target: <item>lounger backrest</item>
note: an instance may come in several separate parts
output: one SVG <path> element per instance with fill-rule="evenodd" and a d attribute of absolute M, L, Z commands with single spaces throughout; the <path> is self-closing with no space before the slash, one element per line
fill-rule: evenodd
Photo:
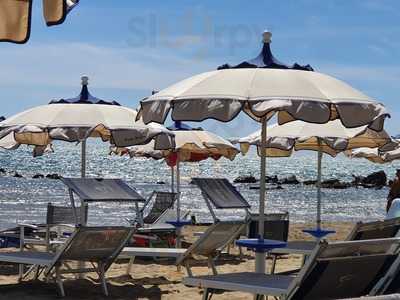
<path fill-rule="evenodd" d="M 142 221 L 146 224 L 151 224 L 155 223 L 162 214 L 169 209 L 173 207 L 176 199 L 176 193 L 164 192 L 155 192 L 155 199 L 152 207 L 150 211 L 147 215 Z"/>
<path fill-rule="evenodd" d="M 205 196 L 210 200 L 217 209 L 228 209 L 243 208 L 247 209 L 251 207 L 249 204 L 230 182 L 224 178 L 220 179 L 212 178 L 192 178 L 193 183 L 197 185 Z"/>
<path fill-rule="evenodd" d="M 106 262 L 112 260 L 117 256 L 133 233 L 133 228 L 127 227 L 117 227 L 114 226 L 110 227 L 79 227 L 75 232 L 68 240 L 58 253 L 57 259 L 64 260 L 90 261 L 91 262 Z"/>
<path fill-rule="evenodd" d="M 284 213 L 271 213 L 265 215 L 264 228 L 264 238 L 267 239 L 286 241 L 288 240 L 289 226 L 289 213 L 288 212 Z M 251 220 L 248 227 L 248 231 L 246 234 L 248 238 L 258 238 L 258 215 L 250 215 Z"/>
<path fill-rule="evenodd" d="M 387 220 L 381 221 L 377 221 L 365 223 L 358 223 L 348 237 L 347 240 L 358 240 L 379 239 L 395 237 L 398 233 L 400 229 L 400 218 L 394 218 Z"/>
<path fill-rule="evenodd" d="M 343 299 L 353 297 L 359 297 L 367 295 L 375 285 L 386 273 L 397 256 L 400 240 L 396 238 L 391 239 L 386 239 L 362 241 L 352 241 L 333 243 L 329 244 L 323 240 L 316 248 L 313 253 L 289 288 L 289 295 L 288 299 L 306 299 L 310 300 L 323 299 Z"/>
<path fill-rule="evenodd" d="M 51 203 L 48 203 L 47 209 L 46 224 L 54 225 L 59 224 L 76 224 L 76 221 L 73 209 L 71 206 L 56 206 Z M 87 220 L 88 210 L 88 205 L 84 205 L 83 207 L 76 207 L 76 212 L 78 220 L 78 224 L 81 224 L 82 215 L 82 211 L 84 208 L 85 212 L 85 220 Z"/>
<path fill-rule="evenodd" d="M 189 257 L 193 255 L 212 256 L 217 253 L 218 250 L 222 248 L 230 242 L 236 237 L 237 237 L 242 230 L 246 225 L 246 221 L 218 221 L 218 222 L 210 226 L 191 246 L 185 253 L 177 262 L 177 265 L 181 263 Z"/>

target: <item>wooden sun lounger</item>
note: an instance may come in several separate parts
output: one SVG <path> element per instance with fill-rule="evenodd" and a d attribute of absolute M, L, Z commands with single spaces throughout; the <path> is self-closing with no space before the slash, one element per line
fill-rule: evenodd
<path fill-rule="evenodd" d="M 61 296 L 65 296 L 61 274 L 72 273 L 79 273 L 96 272 L 99 276 L 102 286 L 104 294 L 108 296 L 108 292 L 106 284 L 105 273 L 111 265 L 133 233 L 134 228 L 122 227 L 79 227 L 57 252 L 53 253 L 47 252 L 35 252 L 33 251 L 0 253 L 0 262 L 5 262 L 26 265 L 31 265 L 36 266 L 37 271 L 35 279 L 42 270 L 46 279 L 47 280 L 54 276 L 59 289 Z M 67 261 L 88 262 L 92 263 L 93 268 L 62 269 L 62 264 Z"/>
<path fill-rule="evenodd" d="M 186 267 L 188 274 L 192 274 L 189 262 L 187 261 L 195 255 L 206 256 L 212 270 L 216 275 L 216 270 L 213 259 L 225 245 L 230 243 L 246 226 L 246 221 L 219 221 L 208 228 L 204 234 L 200 237 L 187 249 L 163 248 L 157 248 L 125 247 L 122 251 L 119 257 L 125 259 L 129 257 L 130 261 L 128 265 L 127 273 L 129 274 L 135 258 L 143 256 L 148 257 L 169 257 L 178 259 L 176 263 L 178 266 L 183 265 Z"/>
<path fill-rule="evenodd" d="M 310 257 L 297 276 L 279 275 L 271 275 L 247 272 L 193 277 L 184 278 L 183 284 L 204 289 L 203 299 L 208 300 L 215 290 L 226 291 L 235 291 L 246 292 L 256 295 L 259 299 L 263 296 L 274 296 L 280 299 L 312 300 L 321 299 L 341 299 L 368 295 L 372 288 L 386 273 L 398 255 L 400 239 L 396 238 L 359 241 L 349 241 L 333 243 L 322 241 L 315 248 Z"/>

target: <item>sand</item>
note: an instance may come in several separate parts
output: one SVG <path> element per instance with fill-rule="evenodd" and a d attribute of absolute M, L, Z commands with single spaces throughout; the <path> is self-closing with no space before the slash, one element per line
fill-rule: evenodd
<path fill-rule="evenodd" d="M 141 299 L 201 299 L 201 289 L 187 287 L 182 284 L 182 278 L 186 276 L 185 269 L 179 272 L 171 260 L 160 260 L 156 262 L 152 260 L 142 260 L 138 258 L 133 266 L 131 274 L 126 274 L 126 262 L 122 261 L 114 264 L 107 274 L 110 297 L 103 296 L 95 274 L 89 274 L 83 279 L 78 280 L 67 276 L 64 282 L 66 295 L 65 299 L 85 299 L 89 300 L 106 299 L 118 299 L 122 300 Z M 59 299 L 55 284 L 51 283 L 45 283 L 42 278 L 36 281 L 25 281 L 18 284 L 17 277 L 17 266 L 2 264 L 0 268 L 0 300 L 36 300 Z M 245 251 L 243 259 L 239 258 L 237 249 L 233 249 L 232 254 L 224 256 L 217 264 L 217 268 L 220 273 L 248 271 L 254 271 L 254 256 L 252 252 Z M 348 223 L 326 223 L 324 227 L 336 230 L 337 234 L 331 236 L 329 240 L 344 240 L 354 224 Z M 302 257 L 293 255 L 278 260 L 277 271 L 284 271 L 300 265 Z M 305 228 L 311 228 L 312 224 L 291 224 L 289 238 L 291 240 L 307 239 L 312 240 L 308 235 L 303 234 L 301 230 Z M 212 299 L 253 299 L 249 294 L 235 293 L 216 294 Z M 206 261 L 197 261 L 192 270 L 195 275 L 209 274 Z M 200 227 L 189 226 L 184 231 L 185 238 L 189 241 L 194 239 L 192 232 L 204 230 Z"/>

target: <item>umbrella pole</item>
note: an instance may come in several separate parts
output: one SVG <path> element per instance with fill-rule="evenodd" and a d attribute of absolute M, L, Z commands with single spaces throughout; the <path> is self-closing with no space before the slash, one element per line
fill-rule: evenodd
<path fill-rule="evenodd" d="M 322 167 L 322 157 L 323 155 L 321 141 L 322 140 L 318 139 L 318 162 L 317 167 L 318 171 L 317 182 L 317 221 L 316 219 L 317 230 L 321 229 L 321 187 Z"/>
<path fill-rule="evenodd" d="M 175 180 L 174 176 L 175 178 L 174 166 L 171 166 L 171 192 L 174 193 L 175 191 Z"/>
<path fill-rule="evenodd" d="M 86 140 L 83 140 L 81 143 L 81 177 L 84 178 L 86 177 Z"/>
<path fill-rule="evenodd" d="M 260 192 L 259 215 L 259 226 L 258 230 L 260 239 L 264 238 L 265 203 L 266 197 L 266 151 L 267 125 L 267 121 L 265 117 L 260 121 L 262 121 L 261 140 L 261 151 L 260 188 Z M 265 252 L 256 252 L 256 265 L 255 269 L 256 273 L 265 273 L 266 265 L 266 256 Z"/>
<path fill-rule="evenodd" d="M 180 222 L 180 198 L 181 194 L 180 189 L 180 167 L 179 154 L 178 157 L 176 165 L 176 177 L 177 197 L 177 221 Z M 176 228 L 176 233 L 177 237 L 176 242 L 176 248 L 181 248 L 181 228 L 180 226 Z"/>
<path fill-rule="evenodd" d="M 81 177 L 84 178 L 86 177 L 86 139 L 81 142 Z M 81 201 L 81 220 L 83 225 L 86 226 L 87 224 L 86 216 L 84 207 L 84 203 L 85 202 Z M 83 269 L 85 268 L 85 263 L 83 262 L 79 262 L 78 264 L 78 268 Z M 83 279 L 84 277 L 82 273 L 80 273 L 76 275 L 78 279 Z"/>

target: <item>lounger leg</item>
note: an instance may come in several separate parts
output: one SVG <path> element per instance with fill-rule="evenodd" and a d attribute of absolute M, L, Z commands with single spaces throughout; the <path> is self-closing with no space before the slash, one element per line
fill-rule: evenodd
<path fill-rule="evenodd" d="M 107 296 L 109 295 L 106 281 L 105 274 L 104 265 L 103 263 L 99 263 L 99 275 L 102 286 L 103 292 L 105 296 Z"/>
<path fill-rule="evenodd" d="M 204 291 L 202 299 L 205 300 L 211 300 L 212 294 L 208 288 L 205 288 Z"/>
<path fill-rule="evenodd" d="M 217 275 L 218 274 L 216 268 L 215 264 L 212 257 L 209 257 L 208 260 L 209 267 L 212 269 L 213 275 Z"/>
<path fill-rule="evenodd" d="M 193 274 L 190 267 L 190 265 L 186 260 L 185 265 L 187 271 L 188 277 L 193 277 Z"/>
<path fill-rule="evenodd" d="M 134 256 L 130 258 L 129 261 L 127 268 L 126 275 L 130 275 L 131 271 L 135 258 L 135 256 Z"/>
<path fill-rule="evenodd" d="M 65 293 L 62 280 L 61 276 L 60 267 L 58 266 L 54 269 L 56 269 L 56 280 L 60 293 L 61 297 L 65 297 Z"/>
<path fill-rule="evenodd" d="M 277 259 L 277 255 L 272 254 L 273 258 L 272 257 L 271 267 L 270 274 L 274 274 L 275 272 L 276 265 Z"/>
<path fill-rule="evenodd" d="M 303 255 L 301 265 L 301 267 L 304 266 L 305 263 L 307 259 L 307 256 L 305 255 Z"/>

